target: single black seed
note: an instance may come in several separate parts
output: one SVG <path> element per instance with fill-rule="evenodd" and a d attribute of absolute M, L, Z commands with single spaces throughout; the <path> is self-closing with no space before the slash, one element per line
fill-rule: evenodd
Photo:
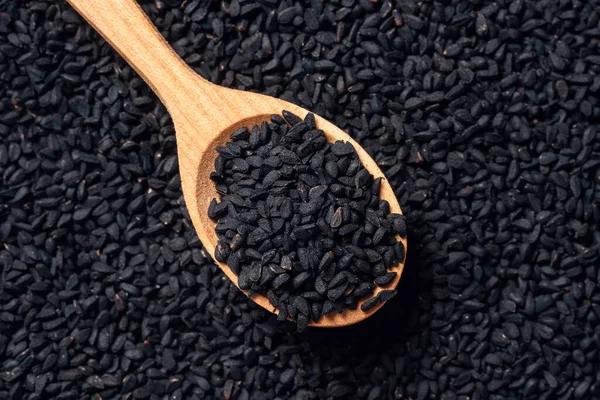
<path fill-rule="evenodd" d="M 395 272 L 389 272 L 382 276 L 378 277 L 374 280 L 375 284 L 382 287 L 387 285 L 396 277 L 397 273 Z"/>
<path fill-rule="evenodd" d="M 278 289 L 287 282 L 290 278 L 290 277 L 287 273 L 283 273 L 285 274 L 278 275 L 273 281 L 272 285 L 274 289 Z"/>
<path fill-rule="evenodd" d="M 424 105 L 425 104 L 425 100 L 421 98 L 417 97 L 413 97 L 406 100 L 405 104 L 405 108 L 408 110 L 413 110 L 418 108 Z"/>
<path fill-rule="evenodd" d="M 329 161 L 325 164 L 325 168 L 327 172 L 330 176 L 334 178 L 338 176 L 339 169 L 337 163 L 333 161 Z"/>
<path fill-rule="evenodd" d="M 361 306 L 361 310 L 364 312 L 366 312 L 373 308 L 373 307 L 379 303 L 379 301 L 378 297 L 372 297 L 364 302 Z"/>
<path fill-rule="evenodd" d="M 338 156 L 342 156 L 346 155 L 353 154 L 355 150 L 354 149 L 350 143 L 340 141 L 336 141 L 331 147 L 331 152 L 336 155 Z"/>
<path fill-rule="evenodd" d="M 332 228 L 338 228 L 342 225 L 343 221 L 342 211 L 341 207 L 336 209 L 331 218 L 331 220 L 330 224 Z"/>

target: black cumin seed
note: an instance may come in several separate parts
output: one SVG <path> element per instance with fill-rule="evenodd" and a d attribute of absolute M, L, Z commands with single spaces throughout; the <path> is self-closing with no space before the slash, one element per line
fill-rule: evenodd
<path fill-rule="evenodd" d="M 65 1 L 0 2 L 0 399 L 160 398 L 183 399 L 362 398 L 428 399 L 590 399 L 599 397 L 597 362 L 599 320 L 598 233 L 599 105 L 598 11 L 594 2 L 443 2 L 343 0 L 332 2 L 160 0 L 139 2 L 142 8 L 188 65 L 216 84 L 276 96 L 310 109 L 345 130 L 372 156 L 387 177 L 405 211 L 414 260 L 409 260 L 398 294 L 404 307 L 386 309 L 357 326 L 299 335 L 235 291 L 202 247 L 183 206 L 173 120 L 146 84 Z M 378 204 L 356 202 L 354 177 L 347 179 L 350 163 L 314 149 L 321 139 L 306 131 L 308 144 L 298 152 L 304 166 L 321 171 L 330 196 L 350 200 L 327 209 L 314 220 L 324 239 L 302 264 L 290 235 L 297 221 L 297 200 L 266 206 L 267 196 L 280 197 L 296 189 L 289 174 L 293 165 L 254 150 L 273 140 L 279 145 L 290 128 L 278 130 L 285 118 L 276 115 L 248 132 L 236 133 L 246 145 L 230 147 L 215 162 L 215 178 L 231 168 L 235 157 L 243 157 L 251 169 L 236 172 L 237 184 L 246 191 L 275 169 L 287 183 L 254 190 L 248 200 L 266 203 L 258 209 L 262 227 L 273 235 L 259 244 L 260 254 L 282 248 L 299 271 L 318 269 L 321 253 L 332 247 L 331 215 L 343 206 L 343 224 L 354 223 L 371 210 L 382 216 Z M 321 278 L 302 286 L 301 294 L 311 305 L 309 318 L 293 308 L 301 329 L 312 320 L 349 304 L 325 300 L 319 310 L 314 293 L 326 298 L 328 283 Z M 244 263 L 263 262 L 244 251 L 249 230 L 242 224 L 228 234 L 229 264 L 238 275 Z M 335 259 L 326 269 L 330 280 L 342 271 L 355 274 L 372 269 L 359 252 L 345 254 L 333 244 Z M 381 223 L 388 232 L 377 245 L 354 240 L 361 228 L 371 240 L 379 226 L 367 216 L 367 222 L 346 238 L 359 248 L 387 245 L 397 229 L 390 223 Z M 260 280 L 288 272 L 276 256 L 265 264 Z M 244 205 L 235 200 L 210 211 L 216 220 Z M 353 294 L 372 292 L 373 281 L 355 285 Z M 145 356 L 136 362 L 123 353 L 139 348 Z M 367 186 L 379 195 L 380 177 Z M 312 130 L 318 127 L 311 116 L 302 121 Z M 331 161 L 339 170 L 333 176 L 325 166 Z M 396 244 L 396 257 L 404 258 L 404 249 Z M 218 184 L 218 193 L 227 194 L 228 185 Z M 120 289 L 121 282 L 134 286 L 136 291 Z M 383 326 L 402 326 L 400 332 Z"/>
<path fill-rule="evenodd" d="M 361 164 L 352 145 L 339 141 L 330 145 L 324 140 L 323 131 L 308 128 L 315 125 L 313 117 L 310 113 L 306 123 L 286 111 L 283 119 L 272 117 L 273 124 L 261 127 L 274 142 L 258 143 L 256 148 L 250 148 L 247 135 L 240 131 L 232 136 L 233 143 L 226 144 L 233 157 L 213 179 L 228 195 L 222 197 L 220 203 L 211 203 L 207 214 L 217 220 L 216 234 L 220 237 L 216 256 L 219 260 L 232 259 L 235 265 L 231 267 L 238 276 L 238 286 L 253 293 L 268 294 L 273 306 L 282 306 L 292 319 L 297 319 L 297 310 L 304 316 L 313 318 L 331 310 L 323 304 L 323 295 L 333 302 L 338 311 L 354 306 L 358 299 L 354 290 L 359 283 L 376 281 L 379 285 L 386 285 L 393 277 L 385 275 L 385 268 L 395 263 L 394 241 L 386 240 L 388 226 L 393 226 L 402 233 L 406 229 L 403 218 L 389 213 L 389 206 L 378 198 L 378 194 L 367 189 L 372 177 Z M 350 255 L 361 253 L 360 267 L 352 274 L 336 272 L 336 257 L 340 259 L 340 266 L 347 265 Z M 263 172 L 264 165 L 275 156 L 285 163 L 281 168 Z M 318 151 L 327 162 L 312 163 L 312 157 L 306 157 L 305 152 Z M 368 295 L 375 285 L 361 285 L 359 292 L 360 297 Z M 230 256 L 230 249 L 244 252 L 245 259 Z M 362 250 L 356 246 L 351 251 L 342 246 L 349 244 L 375 247 Z M 261 264 L 268 264 L 275 259 L 281 262 L 264 268 L 250 259 L 261 260 Z M 241 223 L 249 234 L 243 239 L 238 231 Z M 260 198 L 254 195 L 253 187 L 264 189 Z M 315 286 L 316 292 L 303 293 L 304 288 Z M 245 161 L 252 157 L 260 157 L 264 162 Z M 320 311 L 312 316 L 309 310 L 314 306 Z M 285 141 L 278 139 L 277 133 L 283 133 Z M 328 187 L 335 178 L 337 187 Z M 225 202 L 230 203 L 226 209 L 220 205 Z M 297 321 L 301 330 L 305 322 Z M 245 174 L 250 174 L 253 179 L 245 179 Z M 380 230 L 368 229 L 376 225 Z M 347 206 L 336 207 L 336 202 Z M 329 195 L 330 189 L 336 197 Z M 361 213 L 366 204 L 368 209 Z M 297 257 L 299 263 L 292 262 Z"/>
<path fill-rule="evenodd" d="M 364 312 L 367 312 L 377 304 L 379 303 L 379 301 L 378 297 L 372 297 L 364 302 L 361 306 L 361 310 Z"/>

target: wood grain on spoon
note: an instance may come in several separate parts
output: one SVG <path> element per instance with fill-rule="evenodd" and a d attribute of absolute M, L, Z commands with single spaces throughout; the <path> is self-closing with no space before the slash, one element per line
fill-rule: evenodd
<path fill-rule="evenodd" d="M 213 256 L 217 242 L 214 222 L 207 217 L 207 210 L 211 200 L 218 196 L 209 175 L 214 168 L 214 160 L 217 155 L 216 148 L 229 140 L 229 135 L 237 128 L 243 126 L 250 127 L 267 119 L 272 114 L 280 114 L 282 110 L 287 110 L 303 118 L 308 111 L 291 103 L 263 95 L 220 87 L 205 80 L 188 67 L 166 42 L 134 0 L 68 0 L 78 13 L 85 18 L 138 73 L 159 97 L 171 115 L 176 133 L 180 174 L 184 197 L 190 217 L 201 241 L 209 253 Z M 328 142 L 339 140 L 348 141 L 354 146 L 363 165 L 375 177 L 383 177 L 383 174 L 365 150 L 343 131 L 323 118 L 315 116 L 318 128 L 323 130 Z M 366 313 L 359 310 L 364 298 L 356 310 L 346 310 L 341 314 L 334 312 L 308 325 L 322 327 L 336 327 L 350 325 L 365 319 L 377 311 L 383 304 L 379 303 Z M 391 213 L 402 213 L 399 204 L 388 182 L 384 179 L 382 183 L 380 197 L 388 201 Z M 396 288 L 405 264 L 403 259 L 399 264 L 388 270 L 397 272 L 396 278 L 384 289 Z M 278 312 L 263 295 L 253 295 L 252 300 L 269 311 Z M 237 285 L 237 277 L 225 263 L 216 262 L 233 283 Z M 398 236 L 397 240 L 402 241 L 406 250 L 406 239 Z M 381 288 L 376 288 L 373 295 L 377 295 Z"/>

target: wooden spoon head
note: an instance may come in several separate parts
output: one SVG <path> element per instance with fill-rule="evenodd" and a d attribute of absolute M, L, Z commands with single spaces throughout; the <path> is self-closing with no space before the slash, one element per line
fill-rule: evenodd
<path fill-rule="evenodd" d="M 259 94 L 223 89 L 225 95 L 237 108 L 224 107 L 222 115 L 231 117 L 229 121 L 219 119 L 218 123 L 214 121 L 200 122 L 190 125 L 189 121 L 178 124 L 178 120 L 174 119 L 178 143 L 179 163 L 182 187 L 188 211 L 198 235 L 206 250 L 214 257 L 218 239 L 215 230 L 216 224 L 206 214 L 212 198 L 220 199 L 214 183 L 209 176 L 214 169 L 214 160 L 218 154 L 216 148 L 223 145 L 230 140 L 230 135 L 238 128 L 244 126 L 249 128 L 269 119 L 271 114 L 281 114 L 282 110 L 287 110 L 303 118 L 309 111 L 288 102 Z M 316 126 L 323 131 L 327 140 L 332 143 L 338 140 L 350 142 L 356 150 L 362 164 L 375 178 L 382 177 L 380 198 L 388 201 L 391 213 L 403 213 L 391 187 L 376 163 L 361 146 L 342 130 L 326 120 L 315 114 Z M 360 305 L 371 297 L 367 297 L 360 301 L 356 310 L 347 309 L 342 313 L 333 312 L 320 318 L 317 322 L 311 321 L 308 326 L 321 327 L 340 327 L 354 324 L 368 318 L 382 307 L 384 303 L 379 303 L 367 312 L 360 311 Z M 383 290 L 395 289 L 403 272 L 405 258 L 400 263 L 387 270 L 397 273 L 395 278 L 384 288 L 377 287 L 374 291 L 373 297 Z M 250 299 L 269 311 L 277 314 L 278 310 L 271 305 L 266 296 L 255 294 Z M 227 264 L 214 260 L 232 282 L 237 286 L 238 278 Z M 397 235 L 397 240 L 403 242 L 406 254 L 407 240 Z M 206 126 L 219 129 L 212 132 L 202 132 Z M 209 134 L 213 135 L 211 141 L 204 138 Z"/>

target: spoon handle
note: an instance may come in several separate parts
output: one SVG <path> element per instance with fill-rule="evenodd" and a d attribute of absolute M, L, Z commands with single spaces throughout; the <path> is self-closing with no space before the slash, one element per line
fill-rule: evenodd
<path fill-rule="evenodd" d="M 182 88 L 195 87 L 204 84 L 208 87 L 213 85 L 201 78 L 187 66 L 168 44 L 139 6 L 134 0 L 67 0 L 70 5 L 99 32 L 102 36 L 137 72 L 146 82 L 158 96 L 171 113 L 177 111 L 177 104 L 185 101 Z"/>

